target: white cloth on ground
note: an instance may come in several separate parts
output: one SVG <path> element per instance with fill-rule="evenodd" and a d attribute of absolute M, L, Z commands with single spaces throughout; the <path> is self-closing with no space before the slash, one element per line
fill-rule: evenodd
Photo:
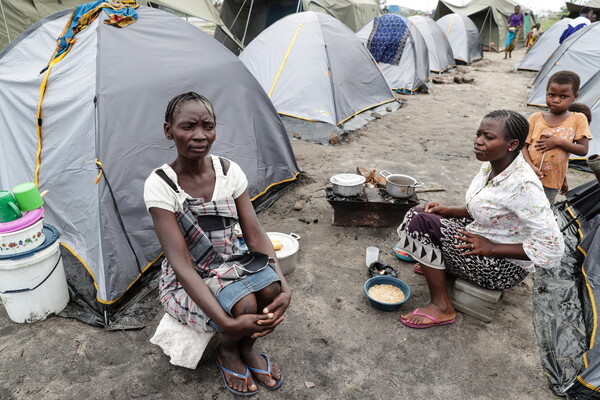
<path fill-rule="evenodd" d="M 165 313 L 158 326 L 155 333 L 150 340 L 150 342 L 162 348 L 163 352 L 170 357 L 171 364 L 192 369 L 196 368 L 204 352 L 215 332 L 207 332 L 195 330 L 188 326 L 181 323 L 169 315 Z"/>

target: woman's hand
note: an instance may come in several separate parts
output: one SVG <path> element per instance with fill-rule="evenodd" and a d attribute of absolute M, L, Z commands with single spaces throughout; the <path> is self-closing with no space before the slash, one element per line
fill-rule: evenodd
<path fill-rule="evenodd" d="M 449 207 L 440 204 L 436 202 L 427 202 L 424 207 L 424 211 L 428 213 L 431 213 L 442 216 L 447 216 L 449 209 Z"/>
<path fill-rule="evenodd" d="M 265 314 L 242 314 L 234 318 L 230 318 L 226 324 L 221 327 L 223 332 L 236 334 L 243 336 L 249 336 L 253 338 L 264 336 L 274 330 L 276 326 L 280 324 L 283 320 L 283 316 L 275 320 L 273 313 L 267 313 Z"/>
<path fill-rule="evenodd" d="M 424 207 L 424 211 L 430 213 L 438 215 L 442 217 L 449 218 L 471 218 L 466 207 L 455 207 L 445 206 L 440 204 L 436 202 L 427 202 Z"/>
<path fill-rule="evenodd" d="M 472 234 L 468 232 L 463 230 L 458 231 L 462 236 L 456 235 L 455 238 L 466 243 L 455 245 L 455 248 L 462 249 L 467 250 L 460 255 L 464 256 L 473 255 L 489 256 L 493 256 L 493 251 L 494 243 L 484 237 L 480 235 Z"/>
<path fill-rule="evenodd" d="M 263 309 L 263 315 L 269 316 L 269 318 L 256 322 L 261 325 L 270 325 L 277 321 L 277 325 L 285 318 L 283 315 L 287 309 L 291 301 L 291 292 L 289 289 L 285 290 L 281 289 L 283 290 L 274 298 L 272 302 Z M 270 331 L 262 333 L 257 333 L 256 335 L 252 335 L 253 338 L 264 336 L 272 331 L 272 328 Z"/>

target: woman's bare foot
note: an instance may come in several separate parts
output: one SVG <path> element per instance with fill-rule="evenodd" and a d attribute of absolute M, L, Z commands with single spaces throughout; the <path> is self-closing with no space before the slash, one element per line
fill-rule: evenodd
<path fill-rule="evenodd" d="M 418 263 L 415 263 L 413 267 L 413 271 L 414 273 L 419 275 L 423 275 L 424 273 L 423 274 L 422 264 Z"/>
<path fill-rule="evenodd" d="M 401 315 L 401 320 L 410 324 L 415 325 L 423 326 L 441 324 L 453 321 L 456 317 L 456 312 L 451 304 L 443 310 L 434 304 L 430 304 L 424 308 L 420 308 L 408 314 Z M 427 316 L 431 316 L 433 318 L 428 318 Z"/>
<path fill-rule="evenodd" d="M 252 351 L 247 353 L 241 353 L 241 357 L 244 362 L 249 368 L 267 371 L 268 367 L 268 363 L 266 358 L 265 358 L 255 351 Z M 252 374 L 255 380 L 261 381 L 265 386 L 270 387 L 274 387 L 277 383 L 281 376 L 281 370 L 279 366 L 275 364 L 271 363 L 271 367 L 270 376 L 267 374 L 258 373 L 254 372 Z"/>
<path fill-rule="evenodd" d="M 229 351 L 221 346 L 217 350 L 217 362 L 223 367 L 240 375 L 244 375 L 248 371 L 245 364 L 237 350 L 233 351 Z M 253 392 L 257 390 L 257 386 L 253 379 L 253 375 L 249 373 L 247 379 L 240 378 L 225 372 L 224 375 L 228 386 L 233 389 L 242 392 Z"/>

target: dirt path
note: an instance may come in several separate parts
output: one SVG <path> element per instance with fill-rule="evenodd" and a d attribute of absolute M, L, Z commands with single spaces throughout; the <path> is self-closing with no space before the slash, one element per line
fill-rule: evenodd
<path fill-rule="evenodd" d="M 522 103 L 526 96 L 526 85 L 533 77 L 531 73 L 509 72 L 512 62 L 502 60 L 502 55 L 486 53 L 483 61 L 441 76 L 446 81 L 463 72 L 476 80 L 473 84 L 435 85 L 430 95 L 407 96 L 407 106 L 350 135 L 348 141 L 333 147 L 298 141 L 292 142 L 299 163 L 307 175 L 259 218 L 267 230 L 302 235 L 299 268 L 287 277 L 295 294 L 285 322 L 275 333 L 260 341 L 258 347 L 283 366 L 286 381 L 280 392 L 261 390 L 259 399 L 554 399 L 539 361 L 539 356 L 531 320 L 531 279 L 506 292 L 496 319 L 489 325 L 459 313 L 456 325 L 423 330 L 408 329 L 398 322 L 399 312 L 377 312 L 368 305 L 361 289 L 366 277 L 364 250 L 372 244 L 381 248 L 380 259 L 400 270 L 401 278 L 411 286 L 413 295 L 400 312 L 427 304 L 428 296 L 423 278 L 413 274 L 409 264 L 396 259 L 391 250 L 397 237 L 394 228 L 347 228 L 330 226 L 332 212 L 322 189 L 332 174 L 355 171 L 357 166 L 408 174 L 432 187 L 441 187 L 447 190 L 422 197 L 452 204 L 461 203 L 469 183 L 480 165 L 471 152 L 475 130 L 485 113 L 501 107 L 531 113 Z M 0 307 L 0 399 L 219 399 L 234 398 L 224 388 L 216 367 L 210 358 L 193 371 L 171 365 L 160 349 L 148 342 L 160 318 L 159 314 L 149 327 L 138 331 L 106 332 L 69 319 L 55 318 L 29 325 L 13 324 Z M 571 187 L 590 179 L 590 175 L 569 171 Z M 304 209 L 295 212 L 292 205 L 300 199 Z M 513 53 L 515 62 L 523 56 L 523 50 Z"/>

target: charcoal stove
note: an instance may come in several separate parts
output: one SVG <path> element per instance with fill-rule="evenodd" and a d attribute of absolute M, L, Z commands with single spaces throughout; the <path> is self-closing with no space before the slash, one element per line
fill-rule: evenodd
<path fill-rule="evenodd" d="M 380 227 L 387 227 L 398 226 L 402 221 L 407 211 L 411 208 L 418 205 L 419 201 L 416 195 L 402 199 L 392 197 L 383 189 L 365 187 L 362 193 L 358 196 L 346 197 L 342 197 L 334 194 L 332 188 L 328 187 L 325 189 L 327 200 L 333 209 L 333 214 L 332 225 L 337 226 Z"/>

